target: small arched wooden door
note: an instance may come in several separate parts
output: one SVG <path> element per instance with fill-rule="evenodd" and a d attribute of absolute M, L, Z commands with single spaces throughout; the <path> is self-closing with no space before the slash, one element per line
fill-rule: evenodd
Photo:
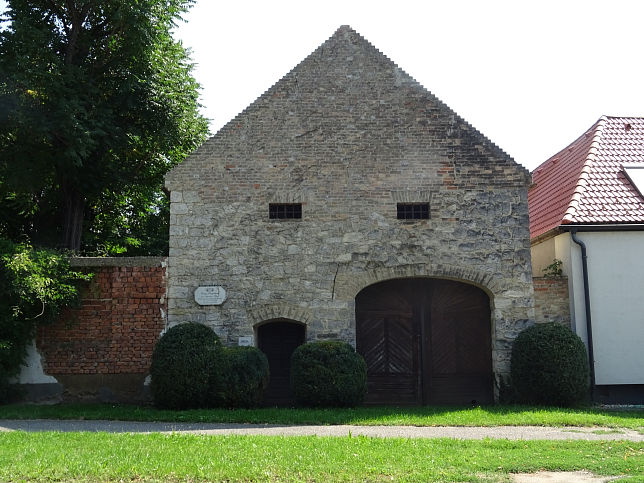
<path fill-rule="evenodd" d="M 372 285 L 361 291 L 356 298 L 356 336 L 357 350 L 366 359 L 368 370 L 368 389 L 367 402 L 375 404 L 478 404 L 493 402 L 490 309 L 489 297 L 480 289 L 469 284 L 448 280 L 423 278 L 389 280 Z"/>
<path fill-rule="evenodd" d="M 262 324 L 257 329 L 258 348 L 266 354 L 269 364 L 270 376 L 269 385 L 264 394 L 264 403 L 268 405 L 289 405 L 293 403 L 293 397 L 290 387 L 290 361 L 292 353 L 297 347 L 305 342 L 305 325 L 287 320 L 281 319 Z"/>

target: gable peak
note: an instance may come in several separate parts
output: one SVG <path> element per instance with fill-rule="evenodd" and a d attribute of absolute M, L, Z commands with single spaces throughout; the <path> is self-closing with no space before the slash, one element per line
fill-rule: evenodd
<path fill-rule="evenodd" d="M 346 24 L 338 27 L 334 33 L 331 37 L 340 37 L 348 35 L 356 35 L 360 36 L 360 34 L 348 24 Z"/>

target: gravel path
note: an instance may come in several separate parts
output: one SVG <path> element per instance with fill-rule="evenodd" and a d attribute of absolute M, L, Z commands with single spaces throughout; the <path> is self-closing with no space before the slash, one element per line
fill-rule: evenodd
<path fill-rule="evenodd" d="M 625 440 L 644 442 L 644 435 L 630 429 L 618 429 L 575 427 L 560 428 L 533 426 L 463 427 L 423 427 L 401 426 L 355 426 L 347 425 L 325 426 L 299 426 L 248 424 L 196 423 L 140 422 L 89 420 L 0 420 L 0 431 L 12 431 L 19 430 L 32 432 L 43 431 L 58 431 L 65 432 L 76 431 L 130 433 L 168 432 L 217 435 L 228 434 L 248 434 L 297 436 L 304 435 L 335 436 L 360 435 L 375 437 L 426 438 L 437 438 L 444 437 L 462 439 L 482 439 L 486 438 L 520 440 Z"/>

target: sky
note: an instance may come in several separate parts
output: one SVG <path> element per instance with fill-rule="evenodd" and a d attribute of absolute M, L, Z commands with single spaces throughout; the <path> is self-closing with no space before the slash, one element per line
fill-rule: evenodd
<path fill-rule="evenodd" d="M 531 170 L 576 139 L 603 115 L 644 117 L 644 38 L 643 34 L 644 0 L 541 0 L 537 1 L 473 0 L 387 0 L 326 0 L 322 2 L 279 0 L 270 1 L 240 0 L 232 1 L 198 0 L 175 32 L 176 36 L 191 50 L 195 68 L 194 75 L 202 87 L 201 103 L 213 133 L 234 117 L 332 35 L 339 26 L 348 24 L 430 91 L 522 165 Z"/>

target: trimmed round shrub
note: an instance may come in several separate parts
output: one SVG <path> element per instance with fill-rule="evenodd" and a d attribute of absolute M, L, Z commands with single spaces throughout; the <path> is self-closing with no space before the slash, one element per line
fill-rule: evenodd
<path fill-rule="evenodd" d="M 9 376 L 0 364 L 0 405 L 4 404 L 9 402 L 12 391 L 11 385 L 9 383 Z"/>
<path fill-rule="evenodd" d="M 259 406 L 262 401 L 264 391 L 268 385 L 269 379 L 269 363 L 264 353 L 256 347 L 234 347 L 225 348 L 223 354 L 224 358 L 222 370 L 221 399 L 226 407 L 242 407 L 247 408 Z"/>
<path fill-rule="evenodd" d="M 556 323 L 545 323 L 535 325 L 522 331 L 514 342 L 511 358 L 511 370 L 512 382 L 518 401 L 524 403 L 563 406 L 572 406 L 585 401 L 589 394 L 589 367 L 585 346 L 581 339 L 569 329 Z"/>
<path fill-rule="evenodd" d="M 153 352 L 150 371 L 151 377 L 151 388 L 155 404 L 159 407 L 173 409 L 180 409 L 209 406 L 213 388 L 220 384 L 217 368 L 221 365 L 222 353 L 223 349 L 219 338 L 213 330 L 202 324 L 194 323 L 185 323 L 170 328 L 158 341 Z"/>
<path fill-rule="evenodd" d="M 297 403 L 308 406 L 355 406 L 363 402 L 367 388 L 367 375 L 366 364 L 361 355 L 357 353 L 350 344 L 338 341 L 323 341 L 304 344 L 295 349 L 291 358 L 291 387 Z"/>

